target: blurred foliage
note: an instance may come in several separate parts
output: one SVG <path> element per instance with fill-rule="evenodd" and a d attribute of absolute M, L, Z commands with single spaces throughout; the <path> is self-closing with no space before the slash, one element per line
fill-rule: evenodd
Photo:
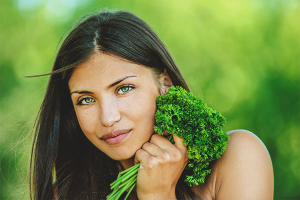
<path fill-rule="evenodd" d="M 60 39 L 66 35 L 66 31 L 82 16 L 91 12 L 96 12 L 104 8 L 129 10 L 145 20 L 158 34 L 170 50 L 195 94 L 202 97 L 211 107 L 221 112 L 227 118 L 226 131 L 233 129 L 246 129 L 256 134 L 265 144 L 272 158 L 275 180 L 274 199 L 299 199 L 300 166 L 299 162 L 300 112 L 299 104 L 300 50 L 299 35 L 300 8 L 298 0 L 231 0 L 223 1 L 179 0 L 175 1 L 167 0 L 84 0 L 0 0 L 0 154 L 0 199 L 28 199 L 28 168 L 32 127 L 46 88 L 48 77 L 26 79 L 21 76 L 46 73 L 50 71 Z"/>

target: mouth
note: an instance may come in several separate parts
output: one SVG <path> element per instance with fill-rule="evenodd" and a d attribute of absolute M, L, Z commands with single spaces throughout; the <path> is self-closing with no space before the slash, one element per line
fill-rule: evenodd
<path fill-rule="evenodd" d="M 102 136 L 101 137 L 100 139 L 105 141 L 106 143 L 111 144 L 116 144 L 120 142 L 130 133 L 132 129 L 119 129 L 121 130 L 112 131 Z"/>

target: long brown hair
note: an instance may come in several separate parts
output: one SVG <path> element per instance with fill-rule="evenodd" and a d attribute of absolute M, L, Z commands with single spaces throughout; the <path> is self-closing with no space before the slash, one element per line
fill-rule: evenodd
<path fill-rule="evenodd" d="M 122 57 L 131 62 L 149 67 L 157 74 L 162 74 L 165 68 L 174 85 L 182 86 L 189 91 L 188 87 L 177 66 L 163 43 L 151 28 L 142 20 L 130 12 L 124 11 L 105 11 L 86 17 L 73 28 L 62 43 L 55 60 L 54 64 L 50 77 L 44 99 L 40 109 L 35 128 L 35 134 L 30 165 L 31 177 L 30 181 L 31 199 L 69 199 L 104 199 L 110 191 L 109 184 L 118 176 L 118 162 L 110 158 L 98 149 L 86 138 L 79 125 L 71 100 L 68 84 L 73 68 L 86 61 L 97 51 L 116 55 Z M 190 188 L 183 181 L 185 177 L 183 173 L 176 187 L 176 195 L 178 199 L 193 199 L 194 195 Z M 53 182 L 54 176 L 56 176 L 55 185 Z"/>

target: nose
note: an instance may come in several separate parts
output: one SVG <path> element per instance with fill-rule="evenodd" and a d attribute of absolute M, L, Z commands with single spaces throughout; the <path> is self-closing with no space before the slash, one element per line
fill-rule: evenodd
<path fill-rule="evenodd" d="M 102 125 L 106 127 L 109 127 L 113 126 L 116 122 L 120 121 L 121 117 L 121 115 L 119 111 L 119 109 L 116 103 L 111 99 L 105 99 L 107 100 L 103 100 L 100 107 L 100 120 Z"/>

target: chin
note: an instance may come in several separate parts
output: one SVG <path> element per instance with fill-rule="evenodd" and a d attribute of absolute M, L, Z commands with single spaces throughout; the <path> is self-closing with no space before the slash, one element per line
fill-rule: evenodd
<path fill-rule="evenodd" d="M 135 154 L 138 149 L 137 150 L 129 152 L 123 151 L 120 152 L 120 154 L 116 154 L 112 155 L 106 154 L 112 159 L 118 161 L 122 161 L 127 160 L 133 158 L 134 158 Z"/>

